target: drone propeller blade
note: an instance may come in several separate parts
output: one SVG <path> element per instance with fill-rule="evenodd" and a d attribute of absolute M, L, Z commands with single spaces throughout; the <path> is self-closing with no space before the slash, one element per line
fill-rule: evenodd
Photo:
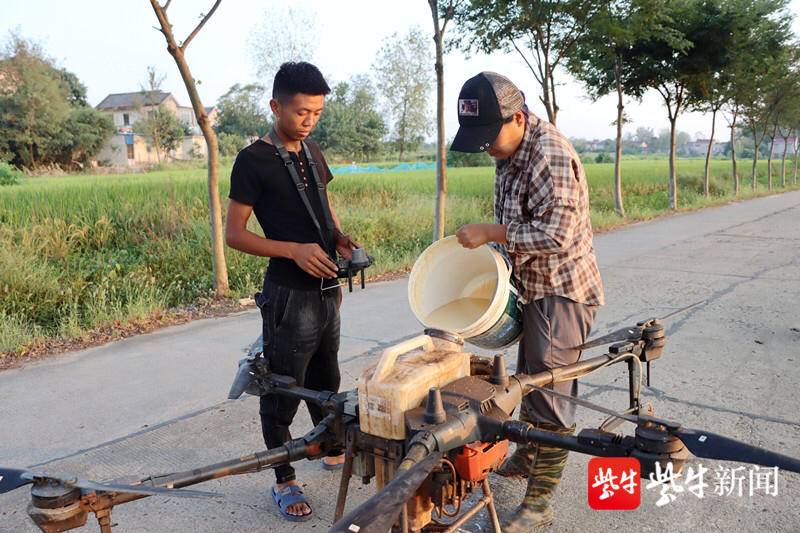
<path fill-rule="evenodd" d="M 625 327 L 589 341 L 581 345 L 575 347 L 572 349 L 584 350 L 608 344 L 625 341 L 636 341 L 640 339 L 643 331 L 643 326 L 633 326 L 631 327 Z M 657 319 L 658 321 L 662 321 L 705 303 L 708 301 L 704 299 L 693 303 L 673 311 Z"/>
<path fill-rule="evenodd" d="M 707 299 L 703 299 L 683 307 L 675 310 L 657 319 L 660 321 L 663 321 L 676 315 L 703 304 L 707 303 Z"/>
<path fill-rule="evenodd" d="M 33 481 L 28 475 L 28 470 L 5 468 L 0 467 L 0 494 L 12 491 Z"/>
<path fill-rule="evenodd" d="M 134 485 L 111 483 L 103 483 L 90 480 L 83 480 L 64 476 L 60 476 L 20 469 L 0 468 L 0 494 L 9 492 L 25 485 L 33 483 L 37 480 L 52 480 L 65 486 L 107 492 L 115 492 L 148 495 L 156 495 L 165 494 L 180 497 L 216 497 L 221 495 L 209 492 L 142 485 Z"/>
<path fill-rule="evenodd" d="M 760 465 L 770 467 L 776 466 L 781 469 L 800 473 L 800 460 L 745 443 L 728 437 L 696 429 L 685 428 L 673 422 L 658 419 L 654 417 L 645 417 L 653 422 L 663 424 L 670 433 L 681 440 L 693 455 L 703 458 L 719 460 L 728 460 Z M 552 390 L 540 387 L 532 386 L 533 389 L 596 411 L 605 413 L 638 424 L 640 417 L 634 415 L 618 413 L 588 401 L 562 394 Z"/>
<path fill-rule="evenodd" d="M 379 492 L 338 521 L 329 531 L 329 533 L 350 533 L 356 531 L 360 533 L 386 533 L 397 520 L 405 504 L 414 494 L 433 469 L 440 463 L 442 453 L 438 452 L 428 455 L 410 469 L 397 476 Z"/>
<path fill-rule="evenodd" d="M 639 422 L 638 416 L 631 414 L 618 412 L 583 399 L 563 394 L 553 390 L 529 384 L 526 386 L 533 390 L 553 396 L 587 408 L 596 411 L 604 413 L 612 417 L 628 421 L 635 424 Z"/>
<path fill-rule="evenodd" d="M 598 337 L 574 348 L 578 350 L 586 350 L 595 347 L 622 341 L 635 341 L 640 339 L 642 335 L 642 328 L 637 326 L 633 327 L 625 327 L 600 337 Z"/>
<path fill-rule="evenodd" d="M 777 467 L 781 469 L 800 473 L 800 460 L 761 448 L 750 445 L 724 436 L 700 430 L 680 427 L 669 431 L 683 442 L 692 454 L 698 457 L 719 460 L 727 460 L 755 464 L 770 467 Z"/>
<path fill-rule="evenodd" d="M 126 493 L 146 495 L 167 495 L 171 496 L 193 498 L 218 497 L 222 495 L 216 493 L 201 491 L 149 486 L 145 485 L 134 485 L 110 483 L 102 483 L 89 480 L 77 480 L 73 482 L 67 480 L 65 484 L 72 485 L 80 488 L 97 491 Z"/>

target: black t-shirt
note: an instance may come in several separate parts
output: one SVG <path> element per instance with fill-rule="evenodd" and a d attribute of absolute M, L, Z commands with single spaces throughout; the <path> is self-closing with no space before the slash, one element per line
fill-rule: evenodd
<path fill-rule="evenodd" d="M 239 152 L 232 169 L 229 198 L 252 207 L 256 217 L 266 237 L 273 240 L 302 243 L 317 243 L 326 249 L 318 231 L 300 197 L 297 189 L 275 146 L 260 139 Z M 320 280 L 303 271 L 291 258 L 270 258 L 265 279 L 296 289 L 320 289 Z M 327 227 L 315 181 L 305 154 L 301 150 L 299 159 L 296 152 L 288 152 L 301 179 L 307 185 L 304 191 L 326 236 L 328 243 L 333 243 L 333 228 Z M 306 141 L 316 164 L 320 180 L 327 185 L 333 177 L 321 151 L 315 143 Z M 325 280 L 324 287 L 337 285 L 337 280 Z M 335 258 L 335 250 L 327 248 L 328 254 Z"/>

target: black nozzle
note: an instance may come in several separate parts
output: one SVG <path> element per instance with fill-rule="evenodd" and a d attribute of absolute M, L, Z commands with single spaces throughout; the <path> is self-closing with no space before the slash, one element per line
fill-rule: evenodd
<path fill-rule="evenodd" d="M 504 357 L 501 353 L 494 356 L 492 372 L 490 380 L 492 384 L 504 386 L 508 385 L 509 379 L 506 369 Z"/>
<path fill-rule="evenodd" d="M 440 389 L 433 387 L 429 390 L 424 417 L 425 422 L 431 424 L 440 424 L 445 422 L 446 418 L 446 414 L 444 410 Z"/>

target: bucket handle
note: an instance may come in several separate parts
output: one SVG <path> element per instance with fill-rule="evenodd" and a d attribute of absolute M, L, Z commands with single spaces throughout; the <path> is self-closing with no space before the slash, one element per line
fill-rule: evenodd
<path fill-rule="evenodd" d="M 373 374 L 373 380 L 380 381 L 384 379 L 389 373 L 398 357 L 403 354 L 418 348 L 423 348 L 427 351 L 432 351 L 434 347 L 433 341 L 429 335 L 420 335 L 384 350 Z"/>

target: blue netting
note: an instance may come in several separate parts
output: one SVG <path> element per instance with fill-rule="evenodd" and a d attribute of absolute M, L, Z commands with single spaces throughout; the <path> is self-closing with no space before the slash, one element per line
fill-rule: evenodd
<path fill-rule="evenodd" d="M 330 167 L 333 174 L 362 173 L 397 172 L 420 170 L 435 170 L 436 166 L 434 162 L 416 162 L 412 163 L 403 163 L 393 166 L 360 165 L 356 164 L 346 165 L 336 165 Z"/>

